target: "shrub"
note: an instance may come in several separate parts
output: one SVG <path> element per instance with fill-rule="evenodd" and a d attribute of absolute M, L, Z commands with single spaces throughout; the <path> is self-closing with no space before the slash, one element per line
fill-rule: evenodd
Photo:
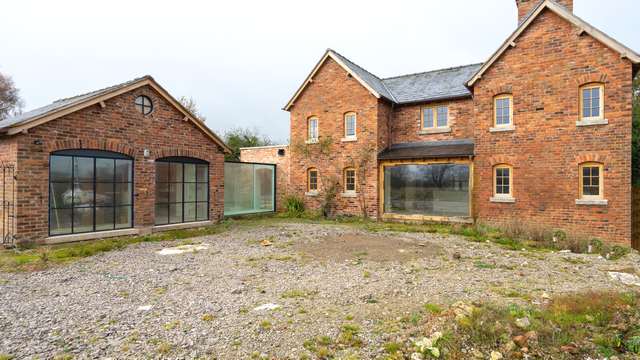
<path fill-rule="evenodd" d="M 303 215 L 305 210 L 305 207 L 303 199 L 295 195 L 288 195 L 284 200 L 286 212 L 288 216 L 293 217 L 299 217 Z"/>

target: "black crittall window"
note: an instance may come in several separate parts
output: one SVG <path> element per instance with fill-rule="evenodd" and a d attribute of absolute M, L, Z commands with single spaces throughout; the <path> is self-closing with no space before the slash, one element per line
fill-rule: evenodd
<path fill-rule="evenodd" d="M 199 159 L 184 157 L 170 157 L 156 160 L 156 182 L 155 225 L 161 225 L 209 220 L 209 167 L 207 162 Z"/>
<path fill-rule="evenodd" d="M 50 155 L 49 178 L 49 235 L 61 235 L 131 228 L 133 223 L 133 160 L 128 156 L 113 152 L 94 150 L 65 150 L 55 152 Z"/>

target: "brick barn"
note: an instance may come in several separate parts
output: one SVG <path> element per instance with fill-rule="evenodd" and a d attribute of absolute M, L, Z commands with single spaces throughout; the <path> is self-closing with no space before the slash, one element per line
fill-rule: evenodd
<path fill-rule="evenodd" d="M 328 49 L 283 110 L 290 111 L 289 192 L 304 198 L 308 208 L 319 209 L 328 191 L 337 192 L 332 211 L 340 215 L 365 215 L 382 220 L 394 220 L 502 223 L 516 221 L 579 233 L 629 245 L 632 237 L 631 180 L 632 82 L 639 69 L 640 55 L 573 14 L 573 0 L 516 0 L 518 27 L 508 39 L 499 39 L 500 47 L 486 62 L 388 78 L 380 78 L 333 50 Z M 246 149 L 242 156 L 259 160 Z"/>
<path fill-rule="evenodd" d="M 2 178 L 4 193 L 2 218 L 4 237 L 13 237 L 18 242 L 55 243 L 127 235 L 141 234 L 169 229 L 206 225 L 223 217 L 223 183 L 224 153 L 230 151 L 223 141 L 200 120 L 186 109 L 149 75 L 119 85 L 64 99 L 0 122 L 0 160 L 16 173 Z"/>

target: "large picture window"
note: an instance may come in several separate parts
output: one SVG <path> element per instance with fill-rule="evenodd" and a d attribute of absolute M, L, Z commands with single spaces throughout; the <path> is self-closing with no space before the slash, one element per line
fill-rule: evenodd
<path fill-rule="evenodd" d="M 407 215 L 441 216 L 448 217 L 464 217 L 469 216 L 469 184 L 470 172 L 469 165 L 463 164 L 443 163 L 441 164 L 404 164 L 392 166 L 384 166 L 384 212 L 388 214 Z"/>
<path fill-rule="evenodd" d="M 160 225 L 209 220 L 209 168 L 207 162 L 192 158 L 172 157 L 156 160 L 156 191 L 155 224 Z"/>
<path fill-rule="evenodd" d="M 49 235 L 63 235 L 120 229 L 132 227 L 133 219 L 133 160 L 122 154 L 104 151 L 92 150 L 65 150 L 52 153 L 50 157 L 49 190 Z"/>

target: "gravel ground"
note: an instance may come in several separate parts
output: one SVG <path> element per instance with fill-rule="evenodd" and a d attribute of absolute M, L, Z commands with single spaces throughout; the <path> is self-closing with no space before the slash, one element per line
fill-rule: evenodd
<path fill-rule="evenodd" d="M 50 358 L 71 355 L 75 358 L 209 358 L 232 359 L 265 356 L 276 358 L 297 358 L 311 354 L 303 346 L 304 341 L 324 334 L 335 339 L 344 323 L 356 324 L 361 330 L 362 348 L 348 349 L 362 358 L 375 358 L 382 353 L 386 333 L 399 318 L 429 303 L 448 304 L 458 300 L 535 301 L 545 292 L 551 296 L 568 292 L 604 289 L 629 289 L 626 285 L 610 279 L 606 271 L 620 270 L 640 272 L 640 256 L 632 254 L 618 261 L 609 261 L 590 255 L 506 251 L 493 244 L 472 243 L 460 237 L 410 233 L 370 233 L 347 226 L 298 224 L 292 223 L 238 230 L 190 240 L 210 245 L 207 250 L 175 255 L 158 255 L 158 251 L 178 243 L 144 243 L 44 271 L 31 273 L 0 274 L 0 353 L 20 358 Z M 273 310 L 254 310 L 263 304 L 278 304 L 280 308 Z M 462 259 L 454 259 L 454 253 L 459 253 Z M 270 246 L 259 244 L 266 239 Z"/>

